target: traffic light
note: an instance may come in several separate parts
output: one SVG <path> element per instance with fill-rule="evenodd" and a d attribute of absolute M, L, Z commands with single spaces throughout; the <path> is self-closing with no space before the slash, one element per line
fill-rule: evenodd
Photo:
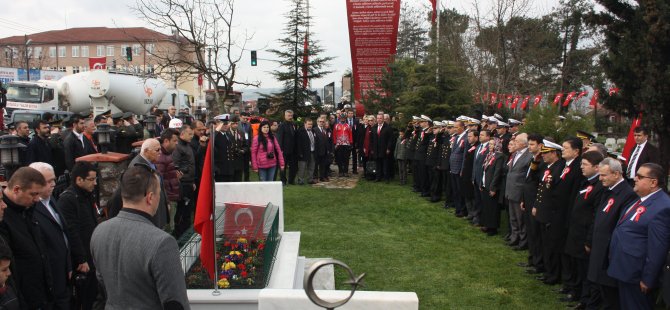
<path fill-rule="evenodd" d="M 126 57 L 128 61 L 132 61 L 132 49 L 129 45 L 128 48 L 127 46 L 125 50 L 126 54 Z"/>
<path fill-rule="evenodd" d="M 257 66 L 257 51 L 253 50 L 252 52 L 251 50 L 251 66 Z"/>

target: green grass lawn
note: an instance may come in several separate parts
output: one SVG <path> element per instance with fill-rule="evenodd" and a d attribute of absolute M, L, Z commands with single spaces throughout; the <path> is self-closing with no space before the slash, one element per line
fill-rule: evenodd
<path fill-rule="evenodd" d="M 408 186 L 360 181 L 354 190 L 316 188 L 305 186 L 289 186 L 284 188 L 285 231 L 301 231 L 300 255 L 313 258 L 330 257 L 341 260 L 350 266 L 356 274 L 367 273 L 365 290 L 386 291 L 415 291 L 418 295 L 421 309 L 558 309 L 565 308 L 554 291 L 558 287 L 545 286 L 515 264 L 526 260 L 526 252 L 516 252 L 507 247 L 500 236 L 488 237 L 462 219 L 454 217 L 453 212 L 442 209 L 442 202 L 433 204 L 413 193 Z M 339 284 L 337 289 L 348 289 Z"/>

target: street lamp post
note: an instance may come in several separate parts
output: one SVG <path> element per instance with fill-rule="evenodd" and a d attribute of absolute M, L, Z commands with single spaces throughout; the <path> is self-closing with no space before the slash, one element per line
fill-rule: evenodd
<path fill-rule="evenodd" d="M 0 137 L 0 163 L 5 169 L 5 179 L 9 180 L 14 172 L 21 164 L 19 156 L 19 148 L 26 148 L 26 145 L 20 143 L 19 137 L 15 135 L 4 135 Z"/>
<path fill-rule="evenodd" d="M 24 49 L 25 61 L 26 67 L 27 81 L 30 81 L 30 70 L 29 63 L 30 55 L 28 51 L 28 46 L 31 44 L 32 40 L 33 39 L 28 39 L 27 35 L 24 35 L 25 40 Z"/>

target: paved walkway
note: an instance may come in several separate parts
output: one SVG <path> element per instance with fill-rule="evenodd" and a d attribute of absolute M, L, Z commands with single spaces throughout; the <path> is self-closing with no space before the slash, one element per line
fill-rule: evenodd
<path fill-rule="evenodd" d="M 357 184 L 359 180 L 363 174 L 363 169 L 358 169 L 358 174 L 349 173 L 349 177 L 337 177 L 337 166 L 330 166 L 333 171 L 333 175 L 328 182 L 320 182 L 311 186 L 316 187 L 335 189 L 353 189 Z"/>

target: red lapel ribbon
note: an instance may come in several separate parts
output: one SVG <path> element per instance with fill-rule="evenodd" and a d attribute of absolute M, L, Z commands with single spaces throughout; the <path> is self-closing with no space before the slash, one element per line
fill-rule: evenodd
<path fill-rule="evenodd" d="M 630 218 L 631 221 L 638 222 L 641 215 L 646 212 L 646 207 L 642 206 L 639 206 L 636 210 L 635 214 Z"/>
<path fill-rule="evenodd" d="M 610 198 L 607 203 L 607 204 L 603 210 L 603 212 L 607 213 L 611 210 L 610 209 L 613 205 L 615 201 L 614 198 Z"/>
<path fill-rule="evenodd" d="M 543 183 L 547 177 L 550 173 L 550 170 L 545 170 L 544 175 L 542 179 Z"/>
<path fill-rule="evenodd" d="M 586 188 L 586 190 L 584 198 L 586 200 L 593 189 L 593 187 L 594 186 L 590 185 Z"/>
<path fill-rule="evenodd" d="M 560 180 L 564 180 L 566 175 L 570 172 L 570 167 L 565 167 L 562 173 L 560 178 L 562 179 Z"/>
<path fill-rule="evenodd" d="M 476 146 L 472 146 L 468 151 L 468 153 L 469 153 L 473 152 L 476 148 Z"/>

